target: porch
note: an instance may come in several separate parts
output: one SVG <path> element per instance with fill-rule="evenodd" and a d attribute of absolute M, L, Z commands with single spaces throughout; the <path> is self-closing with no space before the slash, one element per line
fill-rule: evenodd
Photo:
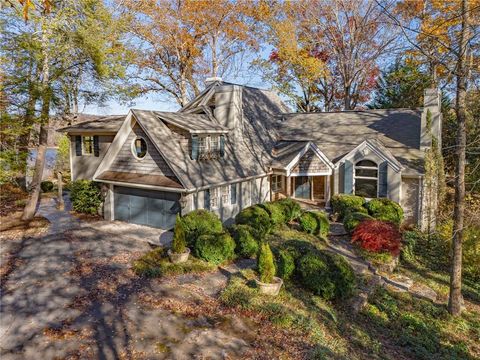
<path fill-rule="evenodd" d="M 308 206 L 319 207 L 323 208 L 329 205 L 331 182 L 331 175 L 296 175 L 292 174 L 289 176 L 274 174 L 271 177 L 271 200 L 278 200 L 286 197 L 290 197 Z"/>

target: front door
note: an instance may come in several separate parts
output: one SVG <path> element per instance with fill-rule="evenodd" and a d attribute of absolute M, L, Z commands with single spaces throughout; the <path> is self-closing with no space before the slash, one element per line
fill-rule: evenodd
<path fill-rule="evenodd" d="M 304 199 L 310 199 L 311 195 L 311 188 L 310 181 L 308 176 L 297 176 L 299 177 L 294 177 L 295 187 L 295 198 Z"/>

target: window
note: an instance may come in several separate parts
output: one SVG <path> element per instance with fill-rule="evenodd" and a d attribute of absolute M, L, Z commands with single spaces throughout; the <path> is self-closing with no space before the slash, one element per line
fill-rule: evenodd
<path fill-rule="evenodd" d="M 372 161 L 368 160 L 361 160 L 355 164 L 354 177 L 355 195 L 357 195 L 369 198 L 374 198 L 378 196 L 378 168 L 377 164 Z"/>
<path fill-rule="evenodd" d="M 215 136 L 198 136 L 198 159 L 200 160 L 213 159 L 222 156 L 223 152 L 223 143 L 220 136 Z"/>
<path fill-rule="evenodd" d="M 82 139 L 82 154 L 85 155 L 90 155 L 94 153 L 94 140 L 93 136 L 83 136 Z"/>
<path fill-rule="evenodd" d="M 237 184 L 234 184 L 230 185 L 230 201 L 232 205 L 237 203 Z"/>
<path fill-rule="evenodd" d="M 201 156 L 206 153 L 208 148 L 207 143 L 208 138 L 206 137 L 199 137 L 199 155 Z"/>
<path fill-rule="evenodd" d="M 220 192 L 218 187 L 216 188 L 212 188 L 210 191 L 210 207 L 215 209 L 219 207 L 219 196 Z"/>
<path fill-rule="evenodd" d="M 142 138 L 137 138 L 133 141 L 132 146 L 132 151 L 135 157 L 139 159 L 140 159 L 144 158 L 147 152 L 147 145 L 146 141 Z"/>
<path fill-rule="evenodd" d="M 210 151 L 213 152 L 219 152 L 220 150 L 220 137 L 218 136 L 210 136 Z"/>
<path fill-rule="evenodd" d="M 230 199 L 229 192 L 229 186 L 223 186 L 221 189 L 222 204 L 228 204 Z"/>
<path fill-rule="evenodd" d="M 272 192 L 280 192 L 282 189 L 282 175 L 272 175 L 271 178 L 271 188 Z"/>

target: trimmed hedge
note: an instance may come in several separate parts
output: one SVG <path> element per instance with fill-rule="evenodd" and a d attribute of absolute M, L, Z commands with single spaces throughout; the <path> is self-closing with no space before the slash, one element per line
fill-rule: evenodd
<path fill-rule="evenodd" d="M 253 234 L 257 240 L 262 240 L 271 230 L 273 226 L 272 222 L 268 213 L 266 210 L 258 205 L 253 205 L 242 210 L 235 218 L 236 224 L 243 224 L 251 226 L 253 230 Z"/>
<path fill-rule="evenodd" d="M 298 271 L 302 284 L 309 290 L 327 300 L 345 298 L 352 294 L 355 286 L 355 276 L 353 271 L 347 261 L 340 256 L 335 254 L 331 254 L 324 252 L 320 252 L 305 255 L 298 261 Z"/>
<path fill-rule="evenodd" d="M 187 252 L 186 251 L 186 243 L 185 230 L 183 224 L 182 218 L 178 215 L 177 214 L 174 230 L 172 245 L 171 249 L 173 253 L 179 254 Z"/>
<path fill-rule="evenodd" d="M 90 214 L 94 215 L 98 213 L 98 210 L 102 202 L 102 198 L 99 184 L 95 182 L 88 180 L 78 180 L 71 183 L 70 190 L 70 196 L 72 203 L 73 210 L 80 213 Z"/>
<path fill-rule="evenodd" d="M 370 215 L 379 220 L 385 221 L 389 221 L 394 223 L 398 226 L 402 223 L 403 219 L 403 210 L 399 204 L 387 198 L 376 198 L 371 200 L 365 205 Z"/>
<path fill-rule="evenodd" d="M 283 249 L 276 252 L 276 261 L 277 275 L 281 278 L 285 280 L 291 278 L 295 270 L 295 259 L 291 252 Z"/>
<path fill-rule="evenodd" d="M 365 198 L 358 196 L 354 195 L 342 194 L 338 194 L 331 197 L 331 205 L 334 213 L 338 214 L 341 220 L 343 219 L 349 209 L 355 208 L 357 212 L 362 212 L 359 209 L 363 207 L 366 202 Z"/>
<path fill-rule="evenodd" d="M 203 209 L 199 209 L 191 212 L 182 217 L 183 227 L 185 231 L 185 235 L 186 241 L 188 247 L 193 248 L 197 239 L 203 235 L 221 233 L 223 230 L 223 226 L 221 221 L 215 213 Z"/>
<path fill-rule="evenodd" d="M 229 232 L 235 241 L 236 245 L 235 252 L 239 255 L 246 258 L 250 258 L 254 256 L 258 253 L 259 247 L 258 243 L 255 239 L 252 234 L 253 230 L 249 225 L 241 224 L 237 225 L 234 225 L 229 228 Z"/>
<path fill-rule="evenodd" d="M 306 211 L 300 216 L 299 220 L 299 224 L 302 230 L 308 233 L 325 237 L 328 235 L 329 230 L 330 226 L 327 215 L 320 211 Z"/>
<path fill-rule="evenodd" d="M 228 233 L 224 233 L 220 234 L 205 234 L 200 236 L 197 240 L 195 244 L 195 255 L 199 258 L 211 263 L 215 264 L 219 264 L 234 257 L 235 242 L 232 238 Z"/>
<path fill-rule="evenodd" d="M 278 225 L 286 223 L 286 217 L 284 212 L 284 208 L 282 204 L 278 202 L 265 202 L 267 203 L 259 204 L 259 206 L 265 209 L 269 215 L 272 223 L 274 224 L 272 225 Z"/>
<path fill-rule="evenodd" d="M 42 181 L 40 185 L 41 189 L 42 192 L 45 193 L 50 192 L 54 189 L 54 185 L 52 181 L 46 180 L 48 181 Z"/>
<path fill-rule="evenodd" d="M 264 283 L 272 283 L 276 272 L 272 252 L 268 243 L 263 243 L 260 245 L 260 249 L 258 257 L 258 270 L 260 277 L 260 281 Z"/>
<path fill-rule="evenodd" d="M 343 224 L 346 230 L 350 233 L 352 233 L 356 227 L 361 222 L 366 219 L 372 219 L 374 218 L 369 215 L 361 212 L 352 212 L 348 211 L 343 220 Z"/>
<path fill-rule="evenodd" d="M 290 198 L 286 198 L 276 201 L 276 204 L 280 205 L 282 207 L 285 218 L 285 222 L 290 222 L 296 220 L 301 215 L 302 211 L 300 206 L 297 202 Z"/>

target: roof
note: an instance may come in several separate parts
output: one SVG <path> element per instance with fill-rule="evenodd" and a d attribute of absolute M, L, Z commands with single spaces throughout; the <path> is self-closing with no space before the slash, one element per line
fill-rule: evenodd
<path fill-rule="evenodd" d="M 225 127 L 219 124 L 215 118 L 206 114 L 202 114 L 170 112 L 162 112 L 156 111 L 153 113 L 163 120 L 174 125 L 175 125 L 192 133 L 197 133 L 214 132 L 227 133 L 229 130 Z"/>
<path fill-rule="evenodd" d="M 276 120 L 275 115 L 287 109 L 276 95 L 268 91 L 250 88 L 243 88 L 242 95 L 243 125 L 233 130 L 235 133 L 228 137 L 225 146 L 226 156 L 213 161 L 197 161 L 191 159 L 189 149 L 183 146 L 173 135 L 170 129 L 159 119 L 158 112 L 141 110 L 131 110 L 135 117 L 141 126 L 151 138 L 154 143 L 158 145 L 158 149 L 186 189 L 196 189 L 222 183 L 231 182 L 244 178 L 261 176 L 268 172 L 268 163 L 272 160 L 269 152 L 276 140 L 276 136 L 274 124 Z"/>
<path fill-rule="evenodd" d="M 314 113 L 281 114 L 282 121 L 278 125 L 278 138 L 284 142 L 313 141 L 330 160 L 335 163 L 365 140 L 378 141 L 389 150 L 402 165 L 407 168 L 406 173 L 412 172 L 417 173 L 422 171 L 424 153 L 420 149 L 421 117 L 422 109 L 384 109 L 380 110 L 368 110 Z"/>
<path fill-rule="evenodd" d="M 108 132 L 115 133 L 119 130 L 125 119 L 126 115 L 112 115 L 108 116 L 93 116 L 92 120 L 85 121 L 66 127 L 57 130 L 57 131 L 70 133 L 77 132 Z"/>
<path fill-rule="evenodd" d="M 165 176 L 157 175 L 150 175 L 135 173 L 110 171 L 106 171 L 97 176 L 97 180 L 117 181 L 116 182 L 130 183 L 162 187 L 177 188 L 182 188 L 182 185 L 173 179 Z"/>

